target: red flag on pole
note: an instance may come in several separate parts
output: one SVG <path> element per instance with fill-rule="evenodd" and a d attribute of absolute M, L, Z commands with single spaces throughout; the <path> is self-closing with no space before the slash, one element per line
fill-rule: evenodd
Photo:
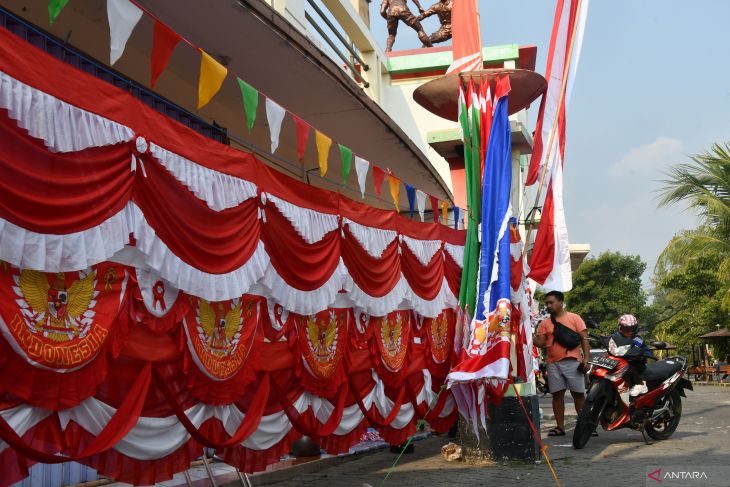
<path fill-rule="evenodd" d="M 479 24 L 479 15 L 477 5 L 477 0 L 459 0 L 453 2 L 452 13 L 452 27 L 453 35 L 452 40 L 453 62 L 447 70 L 447 74 L 481 69 L 483 65 Z"/>

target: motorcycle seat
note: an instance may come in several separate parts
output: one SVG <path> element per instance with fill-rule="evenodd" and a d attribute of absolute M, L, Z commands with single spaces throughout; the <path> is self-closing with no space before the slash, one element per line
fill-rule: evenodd
<path fill-rule="evenodd" d="M 665 380 L 672 376 L 676 372 L 680 370 L 682 366 L 679 361 L 670 359 L 665 359 L 647 365 L 646 369 L 641 374 L 642 379 L 648 382 L 660 382 Z"/>

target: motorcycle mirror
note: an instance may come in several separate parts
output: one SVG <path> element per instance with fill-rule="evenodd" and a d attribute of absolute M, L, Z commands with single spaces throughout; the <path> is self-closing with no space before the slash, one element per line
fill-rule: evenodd
<path fill-rule="evenodd" d="M 668 345 L 666 342 L 662 341 L 653 341 L 651 344 L 653 348 L 660 350 L 666 349 Z"/>
<path fill-rule="evenodd" d="M 598 328 L 598 324 L 590 317 L 588 317 L 585 321 L 586 327 L 590 329 L 596 329 Z"/>

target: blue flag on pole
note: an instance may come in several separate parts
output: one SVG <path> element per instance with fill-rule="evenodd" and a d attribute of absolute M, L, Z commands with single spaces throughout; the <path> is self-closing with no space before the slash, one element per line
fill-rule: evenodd
<path fill-rule="evenodd" d="M 510 197 L 512 168 L 511 159 L 511 134 L 508 116 L 508 105 L 509 79 L 505 77 L 497 81 L 497 90 L 498 99 L 491 128 L 483 175 L 481 239 L 482 244 L 479 267 L 479 276 L 477 302 L 475 320 L 484 320 L 497 311 L 499 300 L 505 300 L 508 305 L 510 301 L 510 244 L 509 221 L 511 217 Z"/>

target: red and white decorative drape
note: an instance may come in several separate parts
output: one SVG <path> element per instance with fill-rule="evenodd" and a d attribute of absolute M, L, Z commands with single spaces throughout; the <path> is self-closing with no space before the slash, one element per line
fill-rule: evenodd
<path fill-rule="evenodd" d="M 0 486 L 23 477 L 32 463 L 75 459 L 119 480 L 142 485 L 161 481 L 186 468 L 204 445 L 216 448 L 226 461 L 246 471 L 260 470 L 289 451 L 290 443 L 303 434 L 319 438 L 327 452 L 346 452 L 370 423 L 391 443 L 404 442 L 424 416 L 434 429 L 449 428 L 457 413 L 450 393 L 438 394 L 451 362 L 454 316 L 465 234 L 438 224 L 420 223 L 290 179 L 268 168 L 254 157 L 210 140 L 155 111 L 123 91 L 67 65 L 0 28 L 0 368 Z"/>

